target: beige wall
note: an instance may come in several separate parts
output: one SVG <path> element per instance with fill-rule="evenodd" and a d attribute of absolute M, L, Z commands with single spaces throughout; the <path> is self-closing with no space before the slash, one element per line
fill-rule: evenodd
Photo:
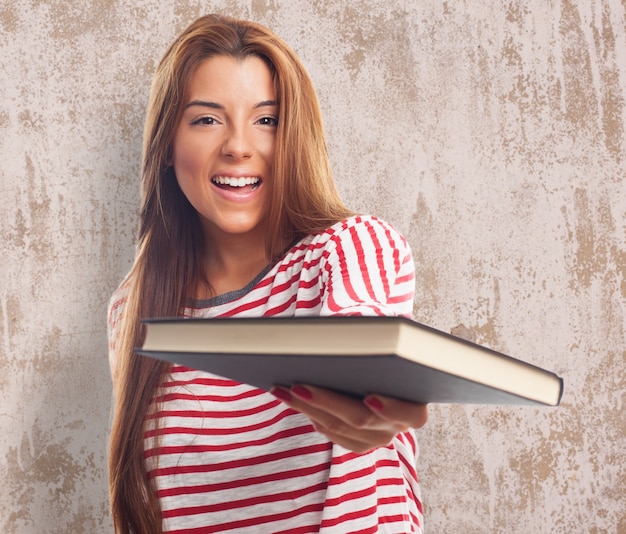
<path fill-rule="evenodd" d="M 350 206 L 387 218 L 409 237 L 418 264 L 415 318 L 447 331 L 461 322 L 473 330 L 480 342 L 550 368 L 565 376 L 566 390 L 561 408 L 433 407 L 430 423 L 419 433 L 422 452 L 419 462 L 429 533 L 626 533 L 626 349 L 626 3 L 622 0 L 443 1 L 439 0 L 215 1 L 55 1 L 12 0 L 0 6 L 0 235 L 2 250 L 0 265 L 0 532 L 13 533 L 108 532 L 105 453 L 110 394 L 105 335 L 105 308 L 108 296 L 128 268 L 133 252 L 142 125 L 148 86 L 155 63 L 172 37 L 198 14 L 217 11 L 258 20 L 275 29 L 301 54 L 320 92 L 337 180 Z"/>

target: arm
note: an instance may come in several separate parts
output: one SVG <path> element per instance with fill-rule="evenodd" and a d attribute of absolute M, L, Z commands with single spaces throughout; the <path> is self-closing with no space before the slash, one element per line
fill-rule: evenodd
<path fill-rule="evenodd" d="M 412 313 L 415 284 L 414 265 L 410 248 L 404 237 L 389 225 L 377 219 L 365 218 L 347 226 L 333 236 L 326 248 L 322 268 L 324 273 L 323 280 L 325 289 L 322 298 L 321 315 L 378 315 L 411 317 Z"/>
<path fill-rule="evenodd" d="M 119 361 L 117 352 L 119 347 L 121 322 L 127 298 L 127 294 L 128 288 L 126 283 L 124 283 L 116 289 L 109 302 L 107 310 L 107 323 L 108 355 L 109 363 L 114 389 L 116 385 L 118 373 L 117 372 Z"/>
<path fill-rule="evenodd" d="M 323 272 L 325 289 L 322 298 L 322 315 L 411 315 L 413 303 L 414 281 L 414 268 L 410 249 L 404 238 L 387 224 L 376 219 L 364 218 L 336 233 L 325 250 Z M 356 452 L 364 452 L 380 446 L 388 445 L 398 433 L 423 426 L 428 418 L 426 405 L 418 405 L 378 395 L 371 395 L 361 400 L 311 386 L 297 385 L 290 389 L 276 388 L 272 392 L 284 402 L 308 416 L 317 430 L 334 442 Z"/>

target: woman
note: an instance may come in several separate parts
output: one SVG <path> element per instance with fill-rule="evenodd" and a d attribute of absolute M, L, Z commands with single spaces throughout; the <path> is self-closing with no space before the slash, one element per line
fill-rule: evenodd
<path fill-rule="evenodd" d="M 415 464 L 417 445 L 411 429 L 426 423 L 426 407 L 370 394 L 364 401 L 305 385 L 274 389 L 271 393 L 205 373 L 137 356 L 132 350 L 142 342 L 140 318 L 179 315 L 205 317 L 228 316 L 361 314 L 411 315 L 415 274 L 408 244 L 392 227 L 374 217 L 356 216 L 340 201 L 330 171 L 318 101 L 310 79 L 295 54 L 274 33 L 257 24 L 208 15 L 191 24 L 171 45 L 157 68 L 151 92 L 145 130 L 139 241 L 134 267 L 111 300 L 109 312 L 110 357 L 116 397 L 110 448 L 110 496 L 116 532 L 421 532 L 422 513 Z"/>

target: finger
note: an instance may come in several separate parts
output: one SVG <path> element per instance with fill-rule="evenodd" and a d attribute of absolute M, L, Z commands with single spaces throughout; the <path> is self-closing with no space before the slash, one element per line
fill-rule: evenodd
<path fill-rule="evenodd" d="M 304 406 L 303 411 L 310 419 L 317 431 L 323 434 L 332 441 L 352 450 L 361 452 L 390 444 L 394 438 L 399 432 L 395 425 L 389 424 L 385 429 L 357 428 L 351 425 L 329 413 L 309 406 Z"/>
<path fill-rule="evenodd" d="M 353 433 L 354 435 L 337 434 L 330 429 L 324 426 L 320 422 L 313 421 L 314 428 L 334 443 L 341 446 L 346 449 L 360 454 L 369 452 L 377 448 L 388 446 L 393 440 L 395 436 L 391 433 L 384 434 L 380 433 L 363 438 L 360 433 Z"/>
<path fill-rule="evenodd" d="M 308 417 L 316 431 L 325 436 L 331 441 L 349 450 L 360 453 L 366 452 L 376 448 L 389 445 L 400 431 L 405 429 L 398 430 L 397 425 L 389 422 L 383 422 L 382 427 L 379 418 L 375 428 L 367 427 L 356 427 L 333 414 L 292 396 L 288 403 L 290 407 L 302 413 Z"/>
<path fill-rule="evenodd" d="M 352 434 L 357 430 L 373 430 L 381 424 L 385 429 L 389 427 L 389 423 L 381 419 L 355 399 L 341 399 L 341 403 L 336 403 L 329 406 L 315 399 L 311 389 L 297 386 L 289 390 L 277 387 L 273 388 L 271 392 L 288 405 L 306 415 L 319 426 L 332 431 L 333 434 L 344 435 Z M 348 410 L 354 412 L 360 412 L 364 415 L 360 419 L 355 415 L 345 415 Z"/>
<path fill-rule="evenodd" d="M 428 406 L 425 404 L 419 404 L 380 395 L 369 395 L 362 401 L 366 405 L 382 419 L 395 422 L 410 428 L 421 428 L 426 424 L 428 417 Z"/>
<path fill-rule="evenodd" d="M 324 395 L 327 390 L 320 390 L 307 386 L 300 386 L 289 390 L 281 387 L 275 387 L 271 390 L 274 395 L 292 408 L 302 413 L 308 417 L 316 430 L 327 437 L 331 441 L 349 450 L 359 453 L 366 452 L 376 448 L 389 445 L 397 434 L 408 429 L 392 421 L 383 420 L 362 404 L 360 400 L 339 394 L 339 402 L 342 406 L 351 408 L 356 407 L 357 411 L 365 413 L 367 417 L 360 420 L 361 427 L 356 426 L 354 420 L 349 422 L 345 420 L 345 414 L 339 418 L 336 411 L 331 412 L 327 411 L 326 402 L 331 402 L 338 394 Z M 324 407 L 317 407 L 315 403 Z M 293 394 L 294 390 L 299 396 Z M 338 408 L 334 405 L 334 411 Z"/>
<path fill-rule="evenodd" d="M 318 420 L 331 421 L 336 420 L 342 422 L 350 429 L 392 431 L 396 433 L 407 430 L 406 426 L 387 417 L 381 418 L 378 413 L 365 406 L 360 399 L 325 389 L 312 386 L 298 384 L 289 389 L 293 396 L 318 411 L 314 412 L 319 414 Z M 339 422 L 332 427 L 340 428 Z"/>

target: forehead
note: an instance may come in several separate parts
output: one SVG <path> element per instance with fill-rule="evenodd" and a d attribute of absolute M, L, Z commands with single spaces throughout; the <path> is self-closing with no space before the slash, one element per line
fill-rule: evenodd
<path fill-rule="evenodd" d="M 266 100 L 275 98 L 275 88 L 271 70 L 263 60 L 255 56 L 247 56 L 243 58 L 234 58 L 230 56 L 215 56 L 201 62 L 191 76 L 188 87 L 189 100 L 202 97 L 208 97 L 212 95 L 224 97 Z"/>

